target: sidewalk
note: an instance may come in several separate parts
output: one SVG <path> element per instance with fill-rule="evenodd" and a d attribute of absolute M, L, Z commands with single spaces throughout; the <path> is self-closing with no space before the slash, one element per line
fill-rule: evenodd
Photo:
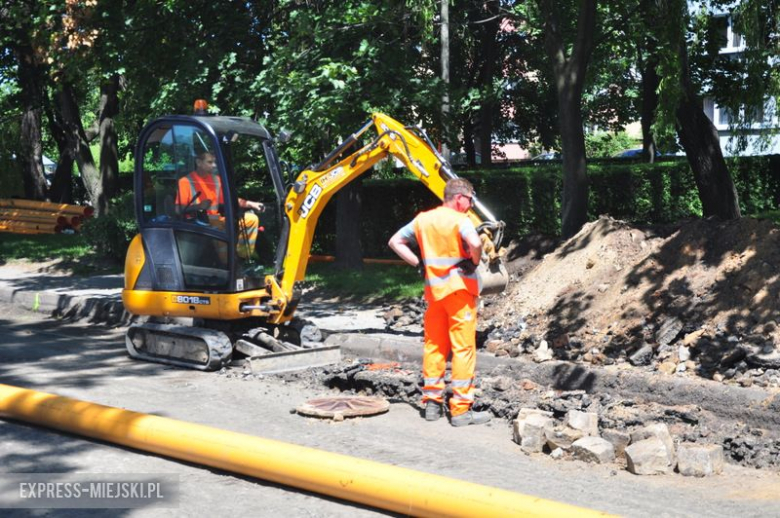
<path fill-rule="evenodd" d="M 123 286 L 123 278 L 122 274 L 87 276 L 73 276 L 57 272 L 49 272 L 31 271 L 23 266 L 3 265 L 0 269 L 0 302 L 9 303 L 25 309 L 75 318 L 105 319 L 108 323 L 115 324 L 122 323 L 123 319 L 129 321 L 129 316 L 123 318 L 124 310 L 121 299 L 121 290 Z"/>

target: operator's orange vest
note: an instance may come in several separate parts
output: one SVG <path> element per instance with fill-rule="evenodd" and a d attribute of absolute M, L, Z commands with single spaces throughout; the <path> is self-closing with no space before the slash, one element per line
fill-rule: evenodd
<path fill-rule="evenodd" d="M 210 175 L 205 179 L 196 172 L 192 172 L 179 180 L 176 204 L 180 206 L 184 206 L 188 205 L 196 193 L 200 193 L 197 199 L 192 203 L 196 204 L 208 199 L 211 204 L 206 213 L 210 215 L 219 215 L 218 208 L 219 204 L 224 203 L 223 193 L 221 187 L 221 182 L 219 176 L 215 175 Z"/>
<path fill-rule="evenodd" d="M 425 270 L 425 298 L 429 301 L 437 301 L 459 290 L 465 290 L 475 296 L 479 296 L 479 283 L 476 274 L 465 274 L 457 265 L 460 261 L 471 258 L 464 246 L 460 233 L 460 226 L 468 216 L 448 207 L 441 206 L 435 209 L 421 213 L 414 219 L 414 229 L 416 238 L 419 245 Z"/>

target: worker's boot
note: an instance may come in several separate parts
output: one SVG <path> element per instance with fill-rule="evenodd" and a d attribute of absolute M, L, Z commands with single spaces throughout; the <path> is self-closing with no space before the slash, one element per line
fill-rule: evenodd
<path fill-rule="evenodd" d="M 425 408 L 425 413 L 424 411 L 426 421 L 435 421 L 442 417 L 443 413 L 443 405 L 438 403 L 434 401 L 427 401 Z"/>
<path fill-rule="evenodd" d="M 455 427 L 459 427 L 473 424 L 477 425 L 486 423 L 490 421 L 492 417 L 490 413 L 486 411 L 482 412 L 476 412 L 470 409 L 469 411 L 451 418 L 451 425 Z"/>

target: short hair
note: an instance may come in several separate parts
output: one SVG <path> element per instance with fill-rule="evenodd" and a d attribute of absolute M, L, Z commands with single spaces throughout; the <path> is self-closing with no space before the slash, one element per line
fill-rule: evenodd
<path fill-rule="evenodd" d="M 474 193 L 474 189 L 472 185 L 468 180 L 461 178 L 454 178 L 447 181 L 444 191 L 444 200 L 447 201 L 452 199 L 459 194 L 472 196 Z"/>
<path fill-rule="evenodd" d="M 215 154 L 209 151 L 204 151 L 196 155 L 196 160 L 201 161 L 205 160 L 205 159 L 207 155 L 211 155 L 212 157 L 216 158 Z"/>

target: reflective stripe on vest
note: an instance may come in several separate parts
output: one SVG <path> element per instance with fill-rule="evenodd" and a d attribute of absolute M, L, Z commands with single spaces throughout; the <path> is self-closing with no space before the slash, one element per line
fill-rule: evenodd
<path fill-rule="evenodd" d="M 425 270 L 425 296 L 427 300 L 440 300 L 459 290 L 466 290 L 474 296 L 479 295 L 479 281 L 475 274 L 467 275 L 457 267 L 458 262 L 471 258 L 464 247 L 459 227 L 469 216 L 448 207 L 441 206 L 435 209 L 421 213 L 414 220 L 415 236 L 419 245 Z"/>

